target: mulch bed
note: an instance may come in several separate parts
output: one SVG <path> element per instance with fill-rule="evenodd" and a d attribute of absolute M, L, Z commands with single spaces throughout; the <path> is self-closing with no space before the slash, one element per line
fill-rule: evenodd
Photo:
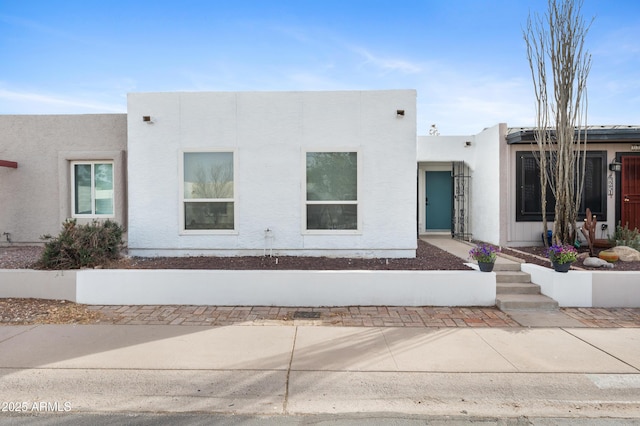
<path fill-rule="evenodd" d="M 30 298 L 10 298 L 4 299 L 0 298 L 0 325 L 56 324 L 92 324 L 99 323 L 103 317 L 102 313 L 90 310 L 88 306 L 63 300 L 36 299 Z"/>
<path fill-rule="evenodd" d="M 155 257 L 151 258 L 137 257 L 123 257 L 119 260 L 106 265 L 101 266 L 106 269 L 206 269 L 249 270 L 470 270 L 465 264 L 466 260 L 462 259 L 423 241 L 417 240 L 416 258 L 383 258 L 379 259 L 289 256 L 250 256 L 228 257 L 204 256 L 174 257 Z M 11 247 L 0 248 L 0 269 L 37 269 L 36 264 L 42 252 L 42 247 L 15 246 Z"/>
<path fill-rule="evenodd" d="M 112 269 L 217 269 L 240 270 L 470 270 L 465 264 L 468 260 L 462 259 L 423 241 L 418 239 L 416 258 L 387 258 L 377 259 L 288 256 L 252 256 L 230 257 L 199 256 L 183 257 L 156 257 L 152 258 L 130 257 L 123 257 L 118 261 L 101 267 Z M 0 269 L 34 269 L 43 249 L 38 247 L 14 246 L 0 248 Z M 503 253 L 540 266 L 551 267 L 545 256 L 545 248 L 540 246 L 532 247 L 502 248 Z M 616 262 L 613 269 L 601 269 L 608 271 L 640 271 L 640 262 Z M 573 265 L 583 269 L 593 270 L 598 268 L 583 267 L 581 259 Z M 585 252 L 587 248 L 582 248 L 578 251 Z"/>
<path fill-rule="evenodd" d="M 530 247 L 507 248 L 502 249 L 503 253 L 523 260 L 527 263 L 529 263 L 551 268 L 550 262 L 546 257 L 546 248 L 541 246 L 528 246 Z M 606 268 L 597 268 L 584 266 L 581 258 L 572 265 L 575 267 L 586 270 L 619 271 L 640 271 L 640 262 L 625 262 L 619 261 L 614 263 L 614 267 L 612 269 Z M 578 249 L 578 253 L 584 256 L 588 256 L 588 248 L 582 248 Z M 596 254 L 599 253 L 600 250 L 596 250 Z"/>
<path fill-rule="evenodd" d="M 469 270 L 470 268 L 463 263 L 468 262 L 419 239 L 415 258 L 388 258 L 374 259 L 296 256 L 257 256 L 223 257 L 202 256 L 186 257 L 123 258 L 120 262 L 105 266 L 106 268 L 129 269 L 217 269 L 240 270 Z"/>

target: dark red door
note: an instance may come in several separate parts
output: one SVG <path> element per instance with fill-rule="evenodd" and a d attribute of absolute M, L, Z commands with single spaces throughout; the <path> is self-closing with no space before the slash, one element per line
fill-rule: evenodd
<path fill-rule="evenodd" d="M 621 192 L 621 199 L 622 203 L 621 214 L 621 220 L 622 226 L 628 223 L 629 229 L 640 228 L 640 157 L 636 156 L 629 156 L 627 157 L 622 157 Z"/>

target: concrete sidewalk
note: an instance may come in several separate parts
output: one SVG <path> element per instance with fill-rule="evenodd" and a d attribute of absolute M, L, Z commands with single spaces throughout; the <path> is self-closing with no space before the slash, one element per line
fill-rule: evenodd
<path fill-rule="evenodd" d="M 435 415 L 506 416 L 542 416 L 640 417 L 640 329 L 488 328 L 430 328 L 279 326 L 228 326 L 224 327 L 103 325 L 99 326 L 43 325 L 0 327 L 0 401 L 50 402 L 67 403 L 73 412 L 207 412 L 277 414 L 373 412 L 394 412 Z"/>

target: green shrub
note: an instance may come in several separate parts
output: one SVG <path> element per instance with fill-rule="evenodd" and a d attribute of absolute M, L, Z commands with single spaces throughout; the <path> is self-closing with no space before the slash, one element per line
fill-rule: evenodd
<path fill-rule="evenodd" d="M 44 269 L 78 269 L 88 267 L 94 267 L 119 258 L 123 243 L 122 236 L 124 231 L 121 225 L 109 220 L 102 222 L 96 220 L 84 225 L 78 225 L 75 219 L 64 221 L 62 230 L 56 238 L 49 235 L 40 237 L 47 241 L 43 253 L 39 262 L 39 266 Z"/>
<path fill-rule="evenodd" d="M 610 243 L 615 246 L 626 246 L 631 247 L 637 250 L 640 250 L 640 234 L 637 227 L 630 231 L 627 223 L 623 228 L 619 222 L 615 229 L 614 235 L 609 238 Z"/>

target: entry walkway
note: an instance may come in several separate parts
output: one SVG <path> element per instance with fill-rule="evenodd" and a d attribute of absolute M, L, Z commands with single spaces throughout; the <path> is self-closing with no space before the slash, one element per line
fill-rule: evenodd
<path fill-rule="evenodd" d="M 424 235 L 420 236 L 420 239 L 445 251 L 469 262 L 473 262 L 469 258 L 469 252 L 475 245 L 454 239 L 449 235 L 433 234 L 435 235 Z M 499 271 L 519 271 L 520 269 L 519 262 L 506 258 L 508 257 L 500 256 L 496 259 L 494 270 Z"/>

